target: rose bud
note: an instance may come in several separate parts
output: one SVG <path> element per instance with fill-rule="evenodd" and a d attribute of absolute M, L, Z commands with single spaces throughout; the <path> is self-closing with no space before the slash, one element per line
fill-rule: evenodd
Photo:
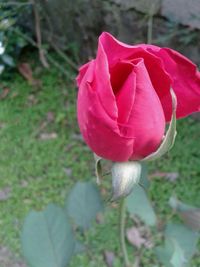
<path fill-rule="evenodd" d="M 178 52 L 168 48 L 161 48 L 157 46 L 141 44 L 133 46 L 122 43 L 117 40 L 111 35 L 105 32 L 99 37 L 97 57 L 81 67 L 77 79 L 77 83 L 79 88 L 77 105 L 78 121 L 81 132 L 85 141 L 90 148 L 94 152 L 99 156 L 109 160 L 121 162 L 131 160 L 140 160 L 156 151 L 162 142 L 165 131 L 166 124 L 170 121 L 172 114 L 172 100 L 170 92 L 171 87 L 175 93 L 177 100 L 177 108 L 176 113 L 177 119 L 184 117 L 194 112 L 200 111 L 200 73 L 192 62 Z"/>

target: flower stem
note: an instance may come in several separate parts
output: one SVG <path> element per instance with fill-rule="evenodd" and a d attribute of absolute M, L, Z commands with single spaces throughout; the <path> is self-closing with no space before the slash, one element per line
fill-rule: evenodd
<path fill-rule="evenodd" d="M 130 264 L 126 247 L 125 240 L 125 227 L 126 211 L 126 207 L 125 198 L 122 198 L 120 202 L 119 212 L 120 218 L 119 224 L 120 228 L 120 243 L 123 256 L 124 262 L 124 266 L 126 267 L 130 267 Z"/>

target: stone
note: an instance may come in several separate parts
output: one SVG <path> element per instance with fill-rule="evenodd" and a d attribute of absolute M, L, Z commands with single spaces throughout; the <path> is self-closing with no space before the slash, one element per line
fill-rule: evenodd
<path fill-rule="evenodd" d="M 200 1 L 198 0 L 162 0 L 161 13 L 162 16 L 166 17 L 170 20 L 179 23 L 195 28 L 200 29 Z"/>
<path fill-rule="evenodd" d="M 116 4 L 121 5 L 123 9 L 127 9 L 128 10 L 132 8 L 135 8 L 137 11 L 145 13 L 149 13 L 154 14 L 158 13 L 159 10 L 161 5 L 161 0 L 122 0 L 111 0 Z"/>

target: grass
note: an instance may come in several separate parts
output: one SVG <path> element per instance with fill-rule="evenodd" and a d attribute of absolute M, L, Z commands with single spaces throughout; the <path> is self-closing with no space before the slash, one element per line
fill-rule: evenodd
<path fill-rule="evenodd" d="M 14 74 L 11 80 L 2 82 L 0 87 L 7 87 L 10 91 L 7 97 L 0 102 L 0 191 L 9 188 L 10 193 L 5 201 L 0 201 L 0 244 L 7 247 L 16 254 L 20 254 L 20 229 L 24 218 L 31 209 L 41 209 L 50 202 L 55 202 L 62 205 L 66 196 L 76 181 L 94 179 L 94 171 L 93 156 L 80 137 L 76 119 L 76 97 L 77 91 L 72 83 L 66 81 L 54 68 L 49 71 L 40 70 L 41 89 L 30 86 L 19 74 Z M 174 147 L 170 154 L 160 160 L 150 164 L 149 169 L 153 179 L 150 190 L 150 196 L 161 219 L 165 222 L 171 213 L 168 201 L 171 195 L 176 194 L 181 200 L 193 205 L 199 206 L 200 200 L 200 185 L 199 181 L 200 173 L 200 152 L 199 141 L 200 123 L 190 118 L 178 121 L 178 136 Z M 72 260 L 70 267 L 84 266 L 91 267 L 106 267 L 102 254 L 104 250 L 114 251 L 115 255 L 119 254 L 118 233 L 118 214 L 115 208 L 107 207 L 103 224 L 96 224 L 87 234 L 87 242 L 91 249 L 93 257 L 81 253 Z M 160 266 L 152 259 L 153 253 L 149 250 L 145 250 L 142 262 L 146 267 Z M 175 183 L 170 182 L 160 176 L 155 172 L 179 172 L 179 177 Z M 200 261 L 197 255 L 193 261 L 192 267 L 200 266 Z M 121 262 L 116 260 L 114 267 L 121 266 Z M 129 246 L 129 253 L 132 257 L 133 248 Z"/>

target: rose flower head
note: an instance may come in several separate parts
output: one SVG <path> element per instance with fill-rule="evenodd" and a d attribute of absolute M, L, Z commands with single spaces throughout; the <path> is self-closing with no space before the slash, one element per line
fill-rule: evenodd
<path fill-rule="evenodd" d="M 170 92 L 171 87 L 175 93 L 177 100 L 177 109 L 176 113 L 177 119 L 187 116 L 194 112 L 200 111 L 200 73 L 191 61 L 179 53 L 169 48 L 163 48 L 153 45 L 140 44 L 133 46 L 125 44 L 117 40 L 109 33 L 103 32 L 99 38 L 97 54 L 96 58 L 81 67 L 77 78 L 77 82 L 79 89 L 78 94 L 77 107 L 78 121 L 81 132 L 85 141 L 92 151 L 101 157 L 110 160 L 120 162 L 131 160 L 139 160 L 149 155 L 157 150 L 161 143 L 165 132 L 166 124 L 170 121 L 172 114 L 172 100 Z"/>

